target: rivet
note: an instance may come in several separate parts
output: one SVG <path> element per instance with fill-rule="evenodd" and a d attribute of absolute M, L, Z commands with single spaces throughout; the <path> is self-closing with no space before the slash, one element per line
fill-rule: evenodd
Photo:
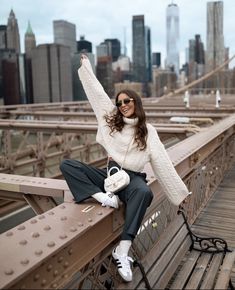
<path fill-rule="evenodd" d="M 39 237 L 41 235 L 37 232 L 33 232 L 35 233 L 32 233 L 32 237 L 35 238 Z"/>
<path fill-rule="evenodd" d="M 53 288 L 57 288 L 58 284 L 56 283 L 55 282 L 52 286 Z"/>
<path fill-rule="evenodd" d="M 49 230 L 52 228 L 48 225 L 47 224 L 44 228 L 44 230 L 48 231 Z"/>
<path fill-rule="evenodd" d="M 62 278 L 68 278 L 68 274 L 64 274 L 63 273 Z"/>
<path fill-rule="evenodd" d="M 90 218 L 88 218 L 88 222 L 92 222 L 92 219 Z"/>
<path fill-rule="evenodd" d="M 43 215 L 41 215 L 38 217 L 40 220 L 45 219 L 45 216 Z"/>
<path fill-rule="evenodd" d="M 69 265 L 69 263 L 67 262 L 64 263 L 64 268 L 67 268 Z"/>
<path fill-rule="evenodd" d="M 71 249 L 68 251 L 68 252 L 70 256 L 73 252 L 73 249 Z"/>
<path fill-rule="evenodd" d="M 64 209 L 67 208 L 63 205 L 59 207 L 62 209 Z"/>
<path fill-rule="evenodd" d="M 55 246 L 55 242 L 52 241 L 47 243 L 48 247 L 52 247 Z"/>
<path fill-rule="evenodd" d="M 58 271 L 56 269 L 53 274 L 55 278 L 58 274 Z"/>
<path fill-rule="evenodd" d="M 27 240 L 22 240 L 18 243 L 21 245 L 26 245 L 27 244 Z"/>
<path fill-rule="evenodd" d="M 76 232 L 77 230 L 77 228 L 73 227 L 71 227 L 70 230 L 72 232 Z"/>
<path fill-rule="evenodd" d="M 49 215 L 54 215 L 54 212 L 52 211 L 47 214 Z"/>
<path fill-rule="evenodd" d="M 36 250 L 35 253 L 35 255 L 40 256 L 43 252 L 41 249 L 40 250 Z"/>
<path fill-rule="evenodd" d="M 26 227 L 22 225 L 17 228 L 19 230 L 24 230 L 25 228 Z"/>
<path fill-rule="evenodd" d="M 47 270 L 48 272 L 52 270 L 51 269 L 54 267 L 50 264 L 47 266 Z"/>
<path fill-rule="evenodd" d="M 5 274 L 8 275 L 12 275 L 14 273 L 13 269 L 7 269 L 6 271 L 5 269 Z"/>
<path fill-rule="evenodd" d="M 63 260 L 63 257 L 61 255 L 58 259 L 58 261 L 60 264 Z"/>
<path fill-rule="evenodd" d="M 47 281 L 45 280 L 47 279 L 43 279 L 41 283 L 41 286 L 45 286 Z"/>
<path fill-rule="evenodd" d="M 103 215 L 103 213 L 102 212 L 98 212 L 97 215 Z"/>
<path fill-rule="evenodd" d="M 36 221 L 38 220 L 34 219 L 29 222 L 32 224 L 34 224 L 38 222 Z"/>
<path fill-rule="evenodd" d="M 30 262 L 29 261 L 27 258 L 23 260 L 22 259 L 21 264 L 26 265 Z"/>
<path fill-rule="evenodd" d="M 7 235 L 8 237 L 13 235 L 13 233 L 14 232 L 10 231 L 6 233 L 6 237 Z"/>
<path fill-rule="evenodd" d="M 63 234 L 59 236 L 61 238 L 59 239 L 63 239 L 67 238 L 67 235 L 66 234 Z"/>
<path fill-rule="evenodd" d="M 83 225 L 83 223 L 79 222 L 78 225 L 80 227 L 84 226 Z"/>
<path fill-rule="evenodd" d="M 36 274 L 33 279 L 35 281 L 39 281 L 37 280 L 41 277 L 40 276 L 39 274 Z"/>

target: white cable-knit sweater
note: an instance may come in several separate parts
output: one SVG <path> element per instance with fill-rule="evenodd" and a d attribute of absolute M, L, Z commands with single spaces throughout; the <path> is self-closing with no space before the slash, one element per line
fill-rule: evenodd
<path fill-rule="evenodd" d="M 141 172 L 147 162 L 151 163 L 155 175 L 167 196 L 173 204 L 178 205 L 186 198 L 189 193 L 187 188 L 177 173 L 163 145 L 160 140 L 155 128 L 151 124 L 147 124 L 148 135 L 147 140 L 147 146 L 145 150 L 139 151 L 133 138 L 135 126 L 139 120 L 123 117 L 125 125 L 121 132 L 116 132 L 110 135 L 110 130 L 104 118 L 105 114 L 113 112 L 116 108 L 106 93 L 94 74 L 92 68 L 88 59 L 83 59 L 82 64 L 78 71 L 79 76 L 86 94 L 97 118 L 98 124 L 98 129 L 96 139 L 105 149 L 110 157 L 120 165 L 123 163 L 126 151 L 129 145 L 129 147 L 123 167 L 130 170 Z"/>

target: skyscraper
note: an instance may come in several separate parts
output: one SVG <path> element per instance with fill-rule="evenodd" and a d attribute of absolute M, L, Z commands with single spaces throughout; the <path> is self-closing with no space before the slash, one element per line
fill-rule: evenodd
<path fill-rule="evenodd" d="M 179 10 L 178 5 L 172 2 L 172 3 L 168 5 L 167 9 L 166 18 L 167 41 L 167 49 L 166 66 L 171 69 L 175 71 L 178 76 L 179 72 Z"/>
<path fill-rule="evenodd" d="M 26 102 L 28 103 L 32 103 L 34 102 L 33 95 L 33 88 L 32 69 L 32 60 L 31 58 L 33 49 L 36 48 L 36 40 L 35 35 L 30 24 L 30 22 L 28 22 L 28 26 L 25 35 L 25 76 L 26 96 Z"/>
<path fill-rule="evenodd" d="M 26 55 L 29 54 L 30 54 L 31 50 L 36 47 L 36 43 L 35 34 L 33 32 L 30 22 L 28 22 L 28 25 L 27 30 L 25 34 L 25 51 Z"/>
<path fill-rule="evenodd" d="M 105 41 L 104 42 L 110 46 L 112 61 L 117 61 L 119 56 L 121 55 L 121 45 L 119 40 L 117 39 L 105 39 Z"/>
<path fill-rule="evenodd" d="M 146 48 L 145 46 L 146 58 L 146 78 L 147 82 L 150 82 L 152 79 L 152 63 L 151 56 L 152 58 L 151 45 L 151 32 L 149 27 L 147 26 L 145 26 L 145 38 L 146 38 L 145 42 Z"/>
<path fill-rule="evenodd" d="M 7 47 L 7 26 L 5 25 L 0 25 L 0 49 L 6 49 Z"/>
<path fill-rule="evenodd" d="M 71 54 L 73 54 L 77 52 L 76 33 L 76 28 L 75 24 L 73 24 L 67 21 L 63 20 L 56 20 L 54 21 L 53 21 L 54 41 L 54 43 L 69 46 L 71 50 Z"/>
<path fill-rule="evenodd" d="M 44 44 L 36 47 L 32 52 L 32 62 L 33 84 L 34 103 L 51 102 L 55 102 L 72 101 L 72 78 L 71 57 L 70 50 L 68 46 L 61 45 L 57 44 Z"/>
<path fill-rule="evenodd" d="M 14 49 L 16 53 L 20 53 L 20 38 L 18 24 L 17 20 L 14 13 L 12 9 L 11 8 L 10 14 L 8 19 L 7 28 L 7 48 L 10 49 Z"/>
<path fill-rule="evenodd" d="M 221 64 L 225 61 L 225 49 L 224 45 L 223 26 L 223 3 L 222 1 L 218 1 L 216 2 L 208 2 L 207 5 L 207 42 L 206 63 L 206 67 L 207 71 L 209 71 L 213 69 L 217 66 Z"/>
<path fill-rule="evenodd" d="M 77 41 L 77 51 L 78 53 L 83 52 L 92 53 L 92 43 L 86 40 L 85 41 L 85 37 L 83 34 L 81 37 L 80 35 L 80 39 L 81 40 Z"/>
<path fill-rule="evenodd" d="M 133 16 L 132 23 L 132 48 L 133 70 L 133 81 L 140 82 L 146 82 L 146 67 L 147 69 L 146 62 L 146 38 L 145 36 L 146 32 L 145 30 L 144 15 L 135 15 L 137 16 Z"/>

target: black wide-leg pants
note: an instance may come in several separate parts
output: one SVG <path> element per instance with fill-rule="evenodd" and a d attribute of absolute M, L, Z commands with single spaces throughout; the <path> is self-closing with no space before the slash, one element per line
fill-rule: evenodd
<path fill-rule="evenodd" d="M 130 182 L 128 186 L 119 192 L 115 193 L 126 206 L 125 213 L 125 221 L 123 231 L 121 238 L 123 240 L 134 240 L 145 214 L 147 208 L 151 203 L 154 195 L 146 183 L 146 174 L 128 170 L 124 170 L 130 175 Z M 97 168 L 76 160 L 69 159 L 63 160 L 60 166 L 61 171 L 72 193 L 76 202 L 78 203 L 89 198 L 94 194 L 98 192 L 104 192 L 104 180 L 107 176 L 107 172 L 106 168 L 102 169 Z M 115 166 L 120 167 L 115 161 L 109 161 L 109 167 Z"/>

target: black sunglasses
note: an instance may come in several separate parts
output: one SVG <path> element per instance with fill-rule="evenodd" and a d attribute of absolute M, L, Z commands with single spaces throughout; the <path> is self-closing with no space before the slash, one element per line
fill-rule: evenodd
<path fill-rule="evenodd" d="M 120 101 L 116 102 L 116 106 L 119 107 L 121 107 L 123 103 L 126 105 L 130 103 L 130 102 L 134 100 L 131 98 L 126 98 L 122 100 L 118 100 Z"/>

